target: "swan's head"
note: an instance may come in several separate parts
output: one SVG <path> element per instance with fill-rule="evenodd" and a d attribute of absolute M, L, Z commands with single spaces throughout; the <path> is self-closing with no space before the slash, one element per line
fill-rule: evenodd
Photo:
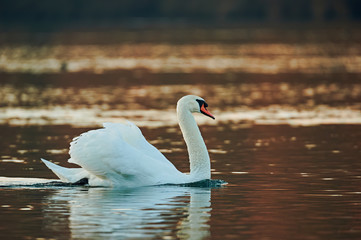
<path fill-rule="evenodd" d="M 178 101 L 177 105 L 177 109 L 182 108 L 182 109 L 186 109 L 193 113 L 201 113 L 213 119 L 215 119 L 215 118 L 207 109 L 208 105 L 203 98 L 193 95 L 188 95 L 183 97 Z"/>

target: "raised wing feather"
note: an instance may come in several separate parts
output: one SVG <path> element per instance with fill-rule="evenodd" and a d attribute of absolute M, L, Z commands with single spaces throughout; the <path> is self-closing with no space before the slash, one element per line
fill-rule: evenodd
<path fill-rule="evenodd" d="M 133 123 L 129 121 L 128 120 L 125 124 L 115 123 L 104 123 L 103 125 L 106 129 L 121 135 L 123 140 L 129 144 L 133 147 L 142 152 L 146 153 L 147 156 L 157 159 L 161 160 L 165 160 L 166 163 L 170 163 L 162 153 L 145 139 L 140 129 Z"/>
<path fill-rule="evenodd" d="M 106 123 L 104 128 L 87 132 L 74 139 L 71 144 L 69 153 L 71 157 L 68 162 L 76 163 L 97 177 L 124 185 L 128 183 L 133 185 L 139 183 L 140 185 L 146 182 L 148 185 L 162 183 L 168 179 L 176 179 L 177 175 L 181 174 L 157 149 L 146 141 L 139 129 L 135 125 L 130 123 L 124 124 L 118 124 Z"/>

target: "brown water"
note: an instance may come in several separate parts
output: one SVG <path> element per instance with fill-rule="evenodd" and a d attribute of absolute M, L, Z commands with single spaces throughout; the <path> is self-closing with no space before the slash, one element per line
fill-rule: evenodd
<path fill-rule="evenodd" d="M 34 239 L 38 238 L 73 239 L 343 239 L 361 239 L 361 85 L 358 64 L 360 52 L 358 46 L 347 46 L 348 51 L 341 51 L 338 46 L 329 47 L 314 45 L 301 46 L 293 45 L 254 45 L 251 49 L 238 47 L 236 66 L 246 52 L 257 60 L 247 67 L 250 72 L 230 68 L 228 46 L 210 45 L 215 56 L 225 56 L 224 64 L 214 71 L 207 71 L 209 55 L 204 56 L 201 49 L 190 57 L 186 54 L 178 55 L 179 66 L 167 65 L 163 68 L 157 68 L 165 61 L 170 64 L 169 56 L 159 55 L 151 70 L 142 68 L 143 60 L 128 69 L 103 73 L 110 66 L 115 66 L 124 59 L 116 60 L 117 64 L 111 65 L 109 50 L 97 51 L 93 45 L 91 54 L 108 57 L 104 65 L 86 72 L 75 69 L 86 48 L 76 48 L 79 58 L 65 54 L 67 72 L 60 72 L 58 64 L 65 60 L 58 56 L 65 49 L 46 51 L 40 56 L 20 57 L 25 48 L 8 48 L 6 53 L 2 52 L 0 95 L 0 239 Z M 136 123 L 149 141 L 159 149 L 183 172 L 189 172 L 186 149 L 175 116 L 175 104 L 178 98 L 186 94 L 196 94 L 205 98 L 217 120 L 197 116 L 198 121 L 212 160 L 212 178 L 226 180 L 229 184 L 224 188 L 208 188 L 161 186 L 122 190 L 118 189 L 78 187 L 22 187 L 12 185 L 28 182 L 33 178 L 56 178 L 40 161 L 42 157 L 69 167 L 67 149 L 72 138 L 89 129 L 99 128 L 104 121 L 119 122 L 127 119 Z M 285 65 L 281 62 L 301 61 L 297 51 L 301 52 L 302 58 L 311 54 L 324 67 L 323 72 L 310 69 L 303 72 L 303 65 Z M 139 49 L 142 58 L 153 58 L 156 47 L 162 53 L 170 53 L 169 46 L 151 45 Z M 269 71 L 262 67 L 268 65 L 271 54 L 275 59 L 275 69 Z M 181 52 L 191 52 L 200 46 L 182 46 Z M 347 57 L 323 57 L 326 49 L 335 55 L 343 54 Z M 276 49 L 285 49 L 280 59 L 272 53 Z M 191 69 L 185 62 L 189 57 L 197 63 Z M 127 59 L 126 47 L 122 46 L 117 49 Z M 19 65 L 6 64 L 11 55 Z M 55 67 L 51 68 L 49 59 L 54 59 Z M 257 69 L 265 69 L 261 74 L 254 73 Z M 258 51 L 267 48 L 266 56 Z M 11 66 L 19 67 L 15 71 L 9 70 Z M 94 68 L 88 61 L 86 68 Z M 39 70 L 41 74 L 30 74 Z M 38 64 L 42 69 L 34 69 Z"/>
<path fill-rule="evenodd" d="M 280 239 L 359 239 L 361 235 L 361 191 L 360 186 L 361 176 L 360 149 L 361 125 L 332 125 L 305 127 L 255 125 L 237 128 L 222 124 L 218 126 L 202 126 L 203 134 L 210 152 L 213 178 L 226 180 L 229 184 L 226 188 L 214 189 L 175 187 L 151 187 L 127 190 L 77 187 L 48 187 L 44 188 L 18 187 L 1 188 L 1 238 L 56 238 L 60 239 L 79 238 L 159 238 L 163 237 L 189 239 L 213 238 Z M 38 177 L 51 178 L 55 177 L 38 161 L 39 157 L 49 158 L 64 165 L 67 158 L 66 149 L 71 138 L 87 129 L 63 126 L 2 126 L 1 131 L 7 138 L 2 140 L 2 151 L 1 176 L 13 177 Z M 180 133 L 172 128 L 159 127 L 150 129 L 143 128 L 144 135 L 170 159 L 181 171 L 188 171 L 188 163 Z"/>

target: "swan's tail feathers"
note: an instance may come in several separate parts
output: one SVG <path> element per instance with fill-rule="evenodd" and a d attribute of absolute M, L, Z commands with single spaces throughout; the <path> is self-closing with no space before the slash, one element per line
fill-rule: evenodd
<path fill-rule="evenodd" d="M 41 158 L 42 162 L 51 170 L 53 171 L 53 173 L 59 177 L 61 181 L 69 183 L 74 183 L 84 178 L 89 178 L 89 173 L 85 170 L 81 168 L 68 168 L 62 167 L 51 162 Z"/>

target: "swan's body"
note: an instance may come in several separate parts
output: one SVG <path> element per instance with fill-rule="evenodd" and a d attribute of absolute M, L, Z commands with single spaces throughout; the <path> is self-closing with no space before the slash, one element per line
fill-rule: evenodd
<path fill-rule="evenodd" d="M 177 114 L 180 126 L 188 149 L 190 165 L 190 174 L 185 174 L 178 171 L 172 163 L 166 159 L 164 155 L 148 142 L 146 140 L 137 126 L 130 122 L 124 124 L 116 123 L 104 123 L 102 129 L 92 130 L 82 134 L 78 137 L 74 138 L 70 145 L 69 153 L 71 157 L 68 162 L 81 166 L 81 168 L 64 168 L 42 159 L 45 164 L 64 182 L 76 182 L 84 178 L 88 179 L 90 185 L 95 186 L 108 186 L 131 187 L 165 184 L 177 184 L 194 182 L 206 179 L 210 179 L 210 161 L 207 149 L 192 113 L 195 112 L 201 113 L 214 118 L 206 109 L 207 105 L 203 99 L 194 95 L 189 95 L 180 99 L 177 104 Z"/>

